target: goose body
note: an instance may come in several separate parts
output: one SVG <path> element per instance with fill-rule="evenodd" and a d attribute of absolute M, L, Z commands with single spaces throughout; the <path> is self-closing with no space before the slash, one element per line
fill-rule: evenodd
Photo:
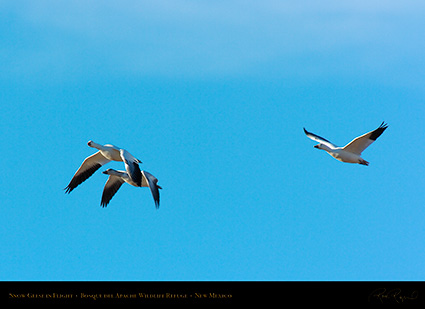
<path fill-rule="evenodd" d="M 112 169 L 107 170 L 102 173 L 109 175 L 109 177 L 105 185 L 102 196 L 101 203 L 101 207 L 106 207 L 109 203 L 112 198 L 116 193 L 124 182 L 136 187 L 149 187 L 153 196 L 156 208 L 159 208 L 159 189 L 163 189 L 158 185 L 157 186 L 158 179 L 148 172 L 146 171 L 140 171 L 141 179 L 141 184 L 139 185 L 133 181 L 133 179 L 129 176 L 127 172 L 123 171 L 119 171 Z"/>
<path fill-rule="evenodd" d="M 313 140 L 319 142 L 319 144 L 314 146 L 315 148 L 324 150 L 330 154 L 334 158 L 342 162 L 351 163 L 357 163 L 363 165 L 369 165 L 369 163 L 361 157 L 361 153 L 369 146 L 384 132 L 388 125 L 382 122 L 380 126 L 376 129 L 360 136 L 354 139 L 349 143 L 343 147 L 339 147 L 335 145 L 328 140 L 313 133 L 309 132 L 304 128 L 304 131 L 307 136 L 308 137 Z"/>
<path fill-rule="evenodd" d="M 87 146 L 98 149 L 98 152 L 86 158 L 81 165 L 65 189 L 68 194 L 92 175 L 102 166 L 111 161 L 120 161 L 124 162 L 127 173 L 135 184 L 140 185 L 142 180 L 140 170 L 138 163 L 142 163 L 126 150 L 110 144 L 102 145 L 96 143 L 92 141 L 89 141 Z"/>

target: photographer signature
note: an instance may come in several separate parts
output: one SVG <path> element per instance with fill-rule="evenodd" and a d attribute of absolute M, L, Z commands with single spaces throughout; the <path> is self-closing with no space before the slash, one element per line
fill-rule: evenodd
<path fill-rule="evenodd" d="M 389 290 L 385 288 L 379 288 L 375 290 L 369 295 L 368 301 L 370 302 L 374 299 L 378 299 L 381 303 L 388 302 L 404 303 L 404 302 L 418 299 L 418 291 L 416 291 L 416 290 L 409 294 L 404 294 L 401 289 L 397 288 Z"/>

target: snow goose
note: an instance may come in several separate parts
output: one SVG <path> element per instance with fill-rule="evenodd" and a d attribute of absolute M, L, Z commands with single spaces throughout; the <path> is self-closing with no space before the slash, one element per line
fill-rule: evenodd
<path fill-rule="evenodd" d="M 105 185 L 101 201 L 101 206 L 106 207 L 109 203 L 112 198 L 119 189 L 124 182 L 136 187 L 149 187 L 153 196 L 156 208 L 159 208 L 159 204 L 160 198 L 158 189 L 162 189 L 158 184 L 157 186 L 158 179 L 148 172 L 146 171 L 140 171 L 142 178 L 141 185 L 137 185 L 128 175 L 125 171 L 119 171 L 112 169 L 108 169 L 102 173 L 105 174 L 110 175 Z"/>
<path fill-rule="evenodd" d="M 307 131 L 304 127 L 305 134 L 311 139 L 320 143 L 320 144 L 314 146 L 315 148 L 324 150 L 328 152 L 331 156 L 340 161 L 350 163 L 356 163 L 368 166 L 369 162 L 361 158 L 361 153 L 369 146 L 384 132 L 388 125 L 382 122 L 380 126 L 376 129 L 358 137 L 354 139 L 344 147 L 339 147 L 335 145 L 329 141 L 317 135 Z"/>
<path fill-rule="evenodd" d="M 92 141 L 88 141 L 88 146 L 98 149 L 99 151 L 85 159 L 80 167 L 74 175 L 67 187 L 65 189 L 68 194 L 88 178 L 103 165 L 111 161 L 123 161 L 127 172 L 135 183 L 140 186 L 142 181 L 141 172 L 138 163 L 142 163 L 141 161 L 132 156 L 129 152 L 125 150 L 110 144 L 102 145 L 96 143 Z"/>

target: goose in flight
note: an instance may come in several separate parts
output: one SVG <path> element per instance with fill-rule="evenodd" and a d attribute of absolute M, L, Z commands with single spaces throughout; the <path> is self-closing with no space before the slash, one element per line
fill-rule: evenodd
<path fill-rule="evenodd" d="M 88 178 L 103 165 L 111 161 L 124 161 L 126 170 L 134 183 L 140 186 L 142 181 L 141 172 L 138 163 L 142 163 L 141 161 L 132 156 L 129 152 L 125 150 L 110 144 L 102 145 L 96 143 L 92 141 L 88 141 L 88 146 L 98 149 L 99 151 L 85 159 L 80 167 L 74 175 L 67 187 L 65 189 L 68 194 Z"/>
<path fill-rule="evenodd" d="M 102 173 L 105 174 L 110 175 L 105 185 L 101 201 L 101 206 L 106 207 L 109 203 L 112 198 L 119 189 L 124 182 L 136 187 L 149 187 L 153 196 L 156 208 L 159 208 L 159 204 L 160 198 L 158 189 L 162 189 L 157 183 L 158 179 L 148 172 L 146 171 L 142 171 L 140 172 L 142 180 L 141 185 L 137 185 L 128 175 L 125 171 L 119 171 L 112 169 L 108 169 Z"/>
<path fill-rule="evenodd" d="M 361 158 L 361 153 L 369 146 L 384 132 L 388 125 L 382 122 L 380 126 L 376 129 L 372 131 L 358 137 L 354 139 L 344 147 L 339 147 L 335 145 L 329 141 L 317 135 L 307 131 L 304 127 L 305 134 L 311 139 L 320 143 L 314 146 L 315 148 L 325 150 L 332 156 L 336 159 L 343 162 L 352 163 L 356 163 L 368 166 L 369 162 Z"/>

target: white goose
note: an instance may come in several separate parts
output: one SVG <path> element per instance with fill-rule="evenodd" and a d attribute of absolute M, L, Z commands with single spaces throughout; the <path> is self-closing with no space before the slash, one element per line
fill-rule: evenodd
<path fill-rule="evenodd" d="M 369 162 L 361 158 L 361 153 L 369 146 L 384 132 L 388 125 L 382 122 L 380 126 L 376 129 L 363 135 L 356 138 L 349 143 L 343 147 L 339 147 L 333 144 L 329 141 L 317 135 L 307 131 L 304 127 L 305 134 L 311 139 L 320 143 L 320 144 L 314 146 L 315 148 L 324 150 L 328 152 L 331 156 L 340 161 L 350 163 L 356 163 L 368 166 Z"/>
<path fill-rule="evenodd" d="M 92 141 L 88 141 L 88 146 L 98 149 L 99 151 L 85 159 L 80 167 L 74 175 L 67 187 L 65 188 L 65 192 L 69 193 L 86 180 L 98 169 L 105 164 L 111 161 L 123 161 L 127 172 L 135 184 L 141 185 L 142 178 L 140 169 L 138 163 L 142 163 L 141 161 L 132 156 L 129 152 L 125 150 L 110 144 L 102 145 L 96 143 Z"/>
<path fill-rule="evenodd" d="M 158 179 L 148 172 L 146 171 L 141 171 L 140 173 L 142 177 L 141 185 L 137 185 L 128 175 L 125 171 L 119 171 L 111 169 L 106 170 L 102 173 L 105 174 L 110 175 L 105 185 L 101 201 L 101 206 L 106 207 L 109 203 L 112 198 L 119 189 L 124 182 L 136 187 L 149 187 L 153 196 L 156 208 L 159 208 L 159 204 L 160 198 L 158 189 L 163 189 L 158 184 L 157 186 Z"/>

